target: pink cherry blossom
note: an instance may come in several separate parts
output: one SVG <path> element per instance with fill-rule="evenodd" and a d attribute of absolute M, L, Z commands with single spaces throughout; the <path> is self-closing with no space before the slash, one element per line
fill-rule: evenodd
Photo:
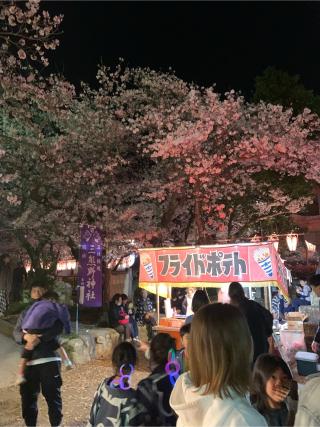
<path fill-rule="evenodd" d="M 17 53 L 18 53 L 18 57 L 23 60 L 26 59 L 26 54 L 24 50 L 23 49 L 19 49 Z"/>

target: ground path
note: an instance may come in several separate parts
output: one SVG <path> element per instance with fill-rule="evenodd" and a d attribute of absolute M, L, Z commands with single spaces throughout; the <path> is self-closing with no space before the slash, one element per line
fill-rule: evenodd
<path fill-rule="evenodd" d="M 9 386 L 14 384 L 16 377 L 19 358 L 20 347 L 10 338 L 0 333 L 0 388 Z"/>
<path fill-rule="evenodd" d="M 64 416 L 62 425 L 72 427 L 85 425 L 87 421 L 94 394 L 97 387 L 103 378 L 111 375 L 113 371 L 110 362 L 104 361 L 94 361 L 84 365 L 81 365 L 70 371 L 63 371 L 63 380 L 64 384 L 62 388 L 63 404 L 63 410 Z M 14 386 L 6 386 L 0 388 L 0 426 L 24 426 L 21 416 L 19 388 Z M 0 384 L 2 385 L 2 375 L 8 379 L 7 385 L 14 381 L 19 352 L 13 341 L 1 335 L 0 348 Z M 141 361 L 133 375 L 132 385 L 135 387 L 138 382 L 148 374 L 146 363 L 141 356 Z M 46 404 L 42 396 L 39 397 L 39 421 L 37 425 L 48 426 L 47 409 Z"/>

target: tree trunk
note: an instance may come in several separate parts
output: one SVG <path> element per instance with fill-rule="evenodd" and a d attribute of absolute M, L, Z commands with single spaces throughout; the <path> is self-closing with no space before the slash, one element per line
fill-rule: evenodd
<path fill-rule="evenodd" d="M 177 194 L 173 194 L 170 199 L 168 205 L 168 206 L 161 219 L 161 225 L 160 223 L 161 228 L 167 228 L 167 227 L 170 223 L 171 222 L 177 208 L 179 204 L 179 197 Z"/>
<path fill-rule="evenodd" d="M 197 243 L 202 245 L 205 241 L 205 230 L 201 214 L 202 214 L 201 203 L 197 194 L 199 189 L 199 182 L 197 182 L 195 186 L 195 202 L 194 213 L 195 223 L 197 231 Z"/>

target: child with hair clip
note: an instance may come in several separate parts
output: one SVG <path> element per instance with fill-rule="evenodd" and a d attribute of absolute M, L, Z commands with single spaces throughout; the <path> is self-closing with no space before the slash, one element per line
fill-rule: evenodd
<path fill-rule="evenodd" d="M 134 346 L 128 342 L 123 342 L 115 347 L 112 356 L 112 364 L 114 368 L 114 375 L 103 380 L 96 391 L 92 405 L 89 420 L 87 426 L 97 426 L 101 427 L 106 426 L 128 426 L 132 425 L 131 418 L 137 415 L 137 410 L 134 405 L 135 390 L 131 388 L 130 379 L 137 361 L 137 355 Z"/>
<path fill-rule="evenodd" d="M 132 421 L 131 426 L 176 426 L 176 416 L 169 404 L 170 397 L 173 387 L 167 367 L 169 356 L 175 352 L 175 339 L 165 333 L 159 333 L 152 339 L 149 352 L 151 374 L 143 380 L 139 382 L 136 395 L 136 406 L 138 414 Z"/>
<path fill-rule="evenodd" d="M 251 395 L 251 401 L 253 405 L 259 412 L 266 419 L 268 426 L 293 426 L 297 405 L 298 396 L 297 393 L 297 383 L 292 379 L 292 375 L 289 368 L 282 358 L 278 356 L 269 354 L 264 354 L 259 356 L 254 366 Z"/>

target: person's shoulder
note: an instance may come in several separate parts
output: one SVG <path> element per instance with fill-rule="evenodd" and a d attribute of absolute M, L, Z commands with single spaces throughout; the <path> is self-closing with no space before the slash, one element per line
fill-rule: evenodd
<path fill-rule="evenodd" d="M 303 399 L 307 400 L 313 395 L 320 396 L 320 374 L 316 374 L 316 376 L 312 378 L 308 379 L 306 383 L 301 391 L 300 396 L 300 400 L 304 400 Z"/>
<path fill-rule="evenodd" d="M 31 307 L 37 307 L 37 306 L 45 304 L 47 300 L 39 299 L 40 300 L 36 300 L 32 302 Z"/>
<path fill-rule="evenodd" d="M 157 368 L 151 372 L 150 375 L 140 381 L 138 385 L 138 389 L 140 387 L 147 387 L 147 388 L 160 381 L 167 378 L 168 376 L 166 372 L 159 368 Z"/>
<path fill-rule="evenodd" d="M 22 319 L 23 318 L 28 315 L 34 312 L 40 306 L 41 308 L 41 300 L 37 301 L 34 301 L 29 305 L 25 308 L 21 314 Z"/>
<path fill-rule="evenodd" d="M 234 419 L 234 424 L 238 426 L 251 426 L 258 427 L 267 426 L 266 420 L 250 403 L 247 399 L 243 398 L 235 401 L 230 401 L 230 418 Z"/>
<path fill-rule="evenodd" d="M 67 311 L 69 310 L 67 305 L 63 303 L 61 303 L 55 302 L 56 306 L 61 310 L 63 311 Z"/>

